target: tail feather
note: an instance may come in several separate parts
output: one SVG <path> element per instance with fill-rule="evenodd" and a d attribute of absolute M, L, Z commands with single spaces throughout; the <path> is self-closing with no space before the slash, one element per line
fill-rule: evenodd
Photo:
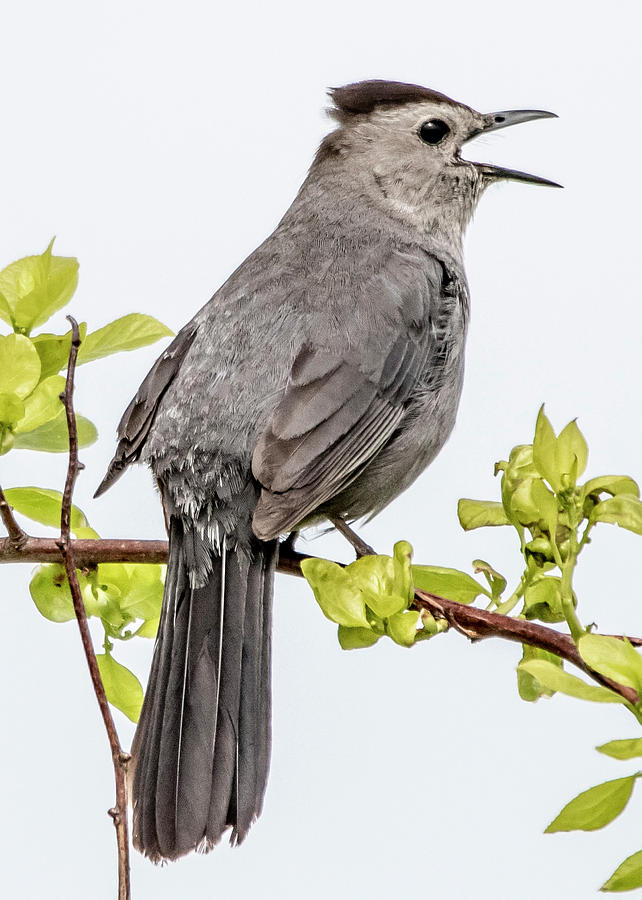
<path fill-rule="evenodd" d="M 234 826 L 235 822 L 228 822 L 228 811 L 233 799 L 239 740 L 238 727 L 240 698 L 242 687 L 242 651 L 246 606 L 260 605 L 253 599 L 260 595 L 252 594 L 252 588 L 248 581 L 248 564 L 230 562 L 225 571 L 225 586 L 226 598 L 222 638 L 225 651 L 223 655 L 218 700 L 218 718 L 216 728 L 216 749 L 217 763 L 214 767 L 206 838 L 208 843 L 214 845 L 229 823 Z"/>
<path fill-rule="evenodd" d="M 269 600 L 252 610 L 252 614 L 246 616 L 246 627 L 243 651 L 243 686 L 239 722 L 240 729 L 236 823 L 233 839 L 239 843 L 244 839 L 253 821 L 260 814 L 269 764 L 269 749 L 271 742 L 271 695 L 270 674 L 271 652 L 271 607 L 273 576 L 269 566 L 264 565 L 253 573 L 256 580 L 252 590 L 261 594 Z"/>
<path fill-rule="evenodd" d="M 207 821 L 208 797 L 212 775 L 212 761 L 217 712 L 217 688 L 220 682 L 220 642 L 223 584 L 217 567 L 205 587 L 192 588 L 188 585 L 175 607 L 171 665 L 166 694 L 158 754 L 158 773 L 155 804 L 157 831 L 162 854 L 169 858 L 189 852 L 202 836 Z"/>
<path fill-rule="evenodd" d="M 175 859 L 194 849 L 208 849 L 218 842 L 227 827 L 232 826 L 232 840 L 241 840 L 261 809 L 270 751 L 270 632 L 272 585 L 277 549 L 275 542 L 254 542 L 252 555 L 236 549 L 223 548 L 220 554 L 189 526 L 175 517 L 171 518 L 168 568 L 161 620 L 148 687 L 133 747 L 133 844 L 152 860 Z M 202 577 L 194 579 L 195 564 Z"/>
<path fill-rule="evenodd" d="M 159 756 L 158 750 L 161 740 L 166 697 L 172 657 L 172 648 L 174 640 L 174 611 L 170 602 L 164 601 L 149 681 L 149 686 L 141 713 L 132 749 L 133 760 L 137 761 L 134 776 L 134 842 L 144 848 L 146 855 L 153 859 L 163 858 L 156 827 L 156 791 L 140 787 L 155 785 L 158 778 Z M 180 563 L 180 542 L 175 539 L 170 554 L 173 564 L 168 566 L 164 595 L 168 598 L 180 596 L 183 591 L 186 574 Z M 152 701 L 152 685 L 154 694 Z"/>
<path fill-rule="evenodd" d="M 256 788 L 259 804 L 254 816 L 259 816 L 262 810 L 263 800 L 269 771 L 272 728 L 272 703 L 271 680 L 272 652 L 272 601 L 274 582 L 274 570 L 266 567 L 263 573 L 263 592 L 269 594 L 270 602 L 262 606 L 261 662 L 259 703 L 262 714 L 259 718 L 260 731 L 258 741 Z"/>

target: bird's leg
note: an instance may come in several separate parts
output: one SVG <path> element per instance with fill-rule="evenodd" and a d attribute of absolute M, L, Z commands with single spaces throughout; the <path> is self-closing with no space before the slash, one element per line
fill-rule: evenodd
<path fill-rule="evenodd" d="M 328 516 L 329 520 L 334 526 L 347 540 L 351 545 L 355 551 L 357 558 L 369 555 L 376 555 L 374 549 L 362 540 L 350 526 L 346 523 L 342 517 L 338 516 Z"/>

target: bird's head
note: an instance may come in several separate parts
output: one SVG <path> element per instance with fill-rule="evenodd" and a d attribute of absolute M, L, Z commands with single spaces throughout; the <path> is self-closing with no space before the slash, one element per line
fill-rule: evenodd
<path fill-rule="evenodd" d="M 416 85 L 377 80 L 371 80 L 330 89 L 333 106 L 329 111 L 340 126 L 323 140 L 315 165 L 321 165 L 326 173 L 333 167 L 342 171 L 359 191 L 364 192 L 383 209 L 428 231 L 443 231 L 446 237 L 460 238 L 485 187 L 494 182 L 508 180 L 555 186 L 554 182 L 534 175 L 489 164 L 470 161 L 462 157 L 462 146 L 477 136 L 515 124 L 541 118 L 555 117 L 554 113 L 538 110 L 514 110 L 484 114 L 435 91 Z"/>

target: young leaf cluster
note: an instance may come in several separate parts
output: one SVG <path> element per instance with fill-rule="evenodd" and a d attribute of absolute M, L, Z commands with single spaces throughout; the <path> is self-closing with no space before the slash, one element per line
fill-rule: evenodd
<path fill-rule="evenodd" d="M 501 501 L 460 500 L 458 506 L 459 521 L 466 531 L 485 526 L 512 526 L 517 533 L 524 565 L 519 583 L 507 599 L 493 598 L 496 612 L 511 613 L 547 624 L 566 623 L 584 661 L 599 674 L 642 692 L 639 670 L 642 663 L 638 653 L 625 642 L 588 633 L 578 616 L 576 595 L 573 588 L 573 575 L 580 555 L 590 542 L 593 529 L 599 523 L 615 524 L 642 535 L 642 506 L 638 484 L 628 476 L 606 475 L 579 482 L 588 461 L 588 446 L 575 421 L 570 422 L 557 436 L 542 407 L 539 412 L 532 443 L 514 447 L 507 459 L 496 464 L 496 474 L 501 473 Z M 531 701 L 558 691 L 583 699 L 605 700 L 609 690 L 591 686 L 561 670 L 562 661 L 553 654 L 525 646 L 518 672 L 518 689 L 523 699 Z M 609 700 L 624 702 L 621 697 L 609 696 Z"/>
<path fill-rule="evenodd" d="M 595 634 L 581 622 L 572 581 L 579 556 L 590 542 L 596 524 L 612 524 L 642 535 L 642 506 L 638 484 L 625 475 L 604 475 L 580 482 L 588 461 L 588 445 L 574 420 L 557 435 L 541 407 L 532 443 L 515 446 L 507 459 L 496 464 L 495 474 L 501 473 L 501 500 L 461 499 L 457 507 L 461 526 L 468 531 L 484 527 L 510 526 L 516 533 L 523 562 L 522 577 L 511 592 L 504 577 L 483 559 L 472 562 L 475 574 L 482 576 L 486 584 L 458 569 L 410 564 L 412 550 L 407 542 L 396 543 L 393 556 L 368 556 L 344 568 L 322 560 L 308 560 L 301 566 L 325 615 L 339 624 L 339 641 L 345 649 L 370 646 L 385 634 L 404 647 L 444 630 L 444 622 L 410 609 L 415 588 L 467 605 L 481 596 L 493 612 L 551 625 L 565 623 L 583 661 L 599 677 L 631 689 L 642 699 L 642 657 L 628 640 Z M 632 703 L 603 684 L 592 684 L 564 670 L 562 658 L 544 649 L 523 644 L 522 659 L 517 669 L 517 685 L 521 698 L 530 702 L 559 693 L 590 702 L 624 704 L 642 723 L 642 703 Z M 547 832 L 601 829 L 625 809 L 640 772 L 592 787 L 571 801 L 548 827 Z M 601 888 L 605 891 L 622 891 L 642 886 L 642 850 L 626 859 Z M 642 737 L 611 742 L 597 749 L 619 760 L 642 756 Z"/>
<path fill-rule="evenodd" d="M 114 641 L 127 641 L 134 637 L 154 638 L 158 627 L 166 566 L 154 564 L 128 564 L 103 563 L 77 572 L 87 616 L 99 619 L 104 630 L 103 651 L 97 657 L 107 699 L 133 721 L 137 721 L 143 698 L 143 689 L 137 677 L 113 657 Z M 50 563 L 38 566 L 33 573 L 29 587 L 31 596 L 40 614 L 52 622 L 61 623 L 75 619 L 74 607 L 63 563 Z M 6 499 L 16 512 L 43 525 L 58 527 L 60 522 L 62 494 L 55 490 L 31 487 L 18 487 L 5 490 Z M 90 526 L 82 510 L 73 505 L 71 515 L 71 532 L 78 538 L 98 539 L 99 535 Z"/>
<path fill-rule="evenodd" d="M 345 567 L 323 559 L 309 558 L 301 563 L 302 572 L 312 588 L 318 603 L 326 617 L 338 624 L 338 638 L 343 649 L 355 649 L 371 646 L 385 635 L 401 646 L 408 647 L 418 641 L 432 636 L 445 628 L 445 623 L 435 620 L 430 613 L 408 609 L 414 597 L 414 570 L 419 567 L 411 566 L 412 548 L 408 542 L 402 541 L 395 544 L 393 556 L 366 556 Z"/>
<path fill-rule="evenodd" d="M 75 258 L 52 255 L 53 239 L 43 254 L 22 258 L 0 271 L 0 319 L 10 327 L 10 334 L 0 334 L 0 456 L 13 448 L 65 453 L 68 448 L 67 426 L 60 395 L 64 387 L 64 379 L 60 374 L 67 366 L 72 333 L 32 333 L 71 300 L 78 282 L 78 262 Z M 78 365 L 125 350 L 131 350 L 154 342 L 172 332 L 151 316 L 130 313 L 93 332 L 87 333 L 87 323 L 80 324 L 80 335 L 83 340 L 78 357 Z M 77 415 L 78 445 L 84 448 L 97 439 L 96 427 L 85 417 Z"/>
<path fill-rule="evenodd" d="M 0 455 L 20 449 L 65 453 L 69 448 L 67 422 L 61 398 L 66 379 L 60 374 L 67 367 L 71 343 L 71 330 L 61 334 L 46 332 L 33 333 L 71 300 L 77 286 L 79 268 L 77 259 L 52 255 L 53 240 L 42 254 L 22 258 L 0 271 L 0 318 L 10 329 L 9 334 L 0 334 Z M 104 630 L 103 653 L 97 657 L 108 700 L 136 722 L 144 695 L 137 677 L 113 658 L 114 641 L 156 635 L 163 589 L 164 567 L 158 565 L 104 564 L 78 573 L 87 615 L 100 619 Z M 148 345 L 173 333 L 154 317 L 130 313 L 90 333 L 85 322 L 80 325 L 81 344 L 76 364 L 81 365 L 112 354 Z M 30 593 L 39 612 L 53 622 L 65 622 L 76 618 L 63 564 L 48 564 L 37 567 L 30 582 Z M 6 498 L 14 510 L 32 520 L 51 527 L 60 528 L 62 495 L 58 491 L 29 486 L 5 489 Z M 71 531 L 78 538 L 99 538 L 80 509 L 72 507 Z M 97 439 L 96 427 L 86 418 L 77 414 L 78 445 L 83 448 Z"/>

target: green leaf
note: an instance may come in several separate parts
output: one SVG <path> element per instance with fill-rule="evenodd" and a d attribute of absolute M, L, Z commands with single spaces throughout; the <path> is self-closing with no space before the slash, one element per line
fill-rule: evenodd
<path fill-rule="evenodd" d="M 2 393 L 0 396 L 0 423 L 7 426 L 11 426 L 24 417 L 25 409 L 24 402 L 15 394 Z"/>
<path fill-rule="evenodd" d="M 577 425 L 576 420 L 572 420 L 561 432 L 557 439 L 557 446 L 558 462 L 562 473 L 568 474 L 575 471 L 574 481 L 584 472 L 588 459 L 588 446 L 584 437 Z"/>
<path fill-rule="evenodd" d="M 561 473 L 558 461 L 557 448 L 557 439 L 550 422 L 544 412 L 543 404 L 538 414 L 533 445 L 533 461 L 540 475 L 548 481 L 555 491 L 559 491 L 561 486 Z"/>
<path fill-rule="evenodd" d="M 634 480 L 627 476 L 601 476 L 589 480 L 583 487 L 583 498 L 593 494 L 598 495 L 603 492 L 608 493 L 614 496 L 621 494 L 629 494 L 639 498 L 640 494 L 640 490 L 638 485 Z"/>
<path fill-rule="evenodd" d="M 422 628 L 416 631 L 414 638 L 415 642 L 428 639 L 447 630 L 449 626 L 445 619 L 437 619 L 426 609 L 419 610 L 419 617 L 421 620 Z"/>
<path fill-rule="evenodd" d="M 495 474 L 503 470 L 501 486 L 502 503 L 507 516 L 513 524 L 519 525 L 511 509 L 513 495 L 524 483 L 540 477 L 533 463 L 533 449 L 531 445 L 518 445 L 512 449 L 508 462 L 495 463 Z"/>
<path fill-rule="evenodd" d="M 138 721 L 143 700 L 143 690 L 139 681 L 133 673 L 115 660 L 109 653 L 96 655 L 102 681 L 105 689 L 105 693 L 109 702 L 124 713 L 133 723 Z"/>
<path fill-rule="evenodd" d="M 540 475 L 547 480 L 556 493 L 576 483 L 577 478 L 585 470 L 588 457 L 588 446 L 575 420 L 571 422 L 565 427 L 557 438 L 542 406 L 538 414 L 533 445 L 533 461 Z"/>
<path fill-rule="evenodd" d="M 528 478 L 519 483 L 509 498 L 509 512 L 512 520 L 527 526 L 541 522 L 549 533 L 555 534 L 558 513 L 557 502 L 554 495 L 550 492 L 541 478 Z"/>
<path fill-rule="evenodd" d="M 365 648 L 374 645 L 379 639 L 380 635 L 369 628 L 347 627 L 339 624 L 338 629 L 338 639 L 341 647 L 345 650 L 349 650 Z"/>
<path fill-rule="evenodd" d="M 547 537 L 539 536 L 525 544 L 525 549 L 530 553 L 534 555 L 538 558 L 538 566 L 543 562 L 554 562 L 554 556 L 551 542 Z"/>
<path fill-rule="evenodd" d="M 506 579 L 489 564 L 483 560 L 477 559 L 472 562 L 473 569 L 476 574 L 483 573 L 490 587 L 492 596 L 495 601 L 499 600 L 505 588 L 507 583 Z"/>
<path fill-rule="evenodd" d="M 17 395 L 20 399 L 24 399 L 34 389 L 40 378 L 41 369 L 39 357 L 32 342 L 25 336 L 17 334 L 11 334 L 7 336 L 0 337 L 0 393 Z"/>
<path fill-rule="evenodd" d="M 159 618 L 146 620 L 135 632 L 137 637 L 141 637 L 155 639 L 158 631 L 160 620 Z"/>
<path fill-rule="evenodd" d="M 96 580 L 98 584 L 105 583 L 112 585 L 116 588 L 119 594 L 125 594 L 129 589 L 131 580 L 130 571 L 132 567 L 130 565 L 122 563 L 107 563 L 99 564 L 97 578 Z"/>
<path fill-rule="evenodd" d="M 12 318 L 12 311 L 10 306 L 7 300 L 0 291 L 0 318 L 13 327 Z"/>
<path fill-rule="evenodd" d="M 524 612 L 527 619 L 537 619 L 546 623 L 557 623 L 565 620 L 565 616 L 562 602 L 561 585 L 561 579 L 556 576 L 545 576 L 540 579 L 528 585 L 524 595 L 525 608 Z"/>
<path fill-rule="evenodd" d="M 15 436 L 15 448 L 49 452 L 67 452 L 69 448 L 66 416 L 64 410 L 56 417 L 35 430 L 20 434 Z M 95 426 L 87 418 L 77 414 L 76 420 L 78 435 L 78 447 L 82 448 L 93 444 L 96 440 L 98 435 Z"/>
<path fill-rule="evenodd" d="M 364 602 L 378 617 L 385 618 L 407 607 L 409 603 L 408 597 L 393 593 L 395 588 L 395 562 L 392 557 L 380 555 L 371 555 L 362 557 L 346 567 L 345 572 L 355 588 L 362 592 Z"/>
<path fill-rule="evenodd" d="M 405 610 L 392 615 L 387 619 L 386 628 L 387 633 L 395 643 L 405 647 L 409 647 L 413 646 L 417 633 L 417 626 L 420 616 L 419 612 L 415 610 Z"/>
<path fill-rule="evenodd" d="M 44 333 L 31 337 L 41 362 L 41 378 L 55 374 L 67 368 L 71 345 L 72 331 L 70 330 L 63 335 Z M 80 322 L 79 327 L 79 334 L 82 341 L 85 337 L 87 328 L 86 322 Z"/>
<path fill-rule="evenodd" d="M 628 739 L 614 740 L 599 746 L 595 748 L 599 752 L 619 760 L 627 760 L 633 758 L 642 756 L 642 738 Z"/>
<path fill-rule="evenodd" d="M 496 526 L 509 525 L 510 521 L 506 514 L 503 504 L 495 501 L 483 501 L 463 498 L 458 501 L 458 517 L 462 528 L 467 531 L 486 526 Z"/>
<path fill-rule="evenodd" d="M 615 871 L 605 883 L 600 890 L 604 892 L 618 892 L 631 890 L 642 886 L 642 849 L 627 858 Z"/>
<path fill-rule="evenodd" d="M 547 660 L 533 659 L 519 664 L 519 669 L 531 675 L 545 688 L 554 692 L 559 692 L 578 699 L 596 702 L 607 702 L 620 703 L 624 702 L 621 696 L 604 687 L 589 685 L 579 678 L 570 674 Z"/>
<path fill-rule="evenodd" d="M 393 550 L 393 569 L 394 575 L 393 579 L 392 592 L 398 596 L 404 598 L 408 607 L 414 596 L 414 591 L 412 579 L 411 564 L 413 549 L 410 543 L 406 541 L 399 541 L 395 543 Z"/>
<path fill-rule="evenodd" d="M 84 596 L 86 608 L 91 609 L 91 614 L 100 617 L 111 636 L 120 636 L 121 629 L 133 621 L 133 617 L 121 611 L 120 604 L 129 584 L 129 580 L 123 564 L 115 563 L 104 563 L 99 565 L 95 576 L 92 580 L 91 589 L 91 595 Z"/>
<path fill-rule="evenodd" d="M 301 570 L 313 591 L 316 599 L 325 616 L 338 624 L 353 627 L 368 627 L 363 593 L 353 582 L 340 565 L 326 560 L 309 558 L 301 562 Z"/>
<path fill-rule="evenodd" d="M 524 644 L 521 661 L 517 668 L 517 675 L 518 691 L 521 698 L 528 702 L 534 702 L 543 696 L 553 696 L 554 690 L 545 686 L 524 668 L 523 663 L 533 660 L 543 660 L 559 669 L 562 669 L 562 660 L 555 655 L 539 648 Z"/>
<path fill-rule="evenodd" d="M 127 585 L 122 590 L 122 598 L 119 603 L 121 611 L 134 618 L 148 620 L 159 619 L 164 586 L 162 565 L 138 564 L 120 564 L 121 568 L 125 570 L 127 577 Z M 98 578 L 110 580 L 110 576 L 105 573 L 101 564 L 98 569 Z"/>
<path fill-rule="evenodd" d="M 87 335 L 79 349 L 78 358 L 78 365 L 122 351 L 128 351 L 151 344 L 166 336 L 172 336 L 173 332 L 158 320 L 148 315 L 135 313 L 126 315 Z"/>
<path fill-rule="evenodd" d="M 466 573 L 455 569 L 433 566 L 412 565 L 413 582 L 417 589 L 465 604 L 470 604 L 478 595 L 484 595 L 491 598 L 490 592 L 477 581 Z"/>
<path fill-rule="evenodd" d="M 100 593 L 96 588 L 96 578 L 93 572 L 87 579 L 87 581 L 82 590 L 82 598 L 85 605 L 85 611 L 88 616 L 96 616 L 100 618 L 102 613 L 102 609 Z"/>
<path fill-rule="evenodd" d="M 36 487 L 17 487 L 6 489 L 5 495 L 10 505 L 19 513 L 41 524 L 56 528 L 60 528 L 61 514 L 62 494 L 55 490 Z M 70 523 L 72 532 L 76 533 L 78 528 L 88 528 L 88 522 L 83 512 L 77 506 L 72 506 Z"/>
<path fill-rule="evenodd" d="M 78 539 L 100 539 L 100 535 L 91 527 L 78 527 L 73 531 Z"/>
<path fill-rule="evenodd" d="M 508 513 L 512 522 L 522 525 L 530 525 L 539 521 L 540 517 L 540 511 L 532 495 L 532 486 L 537 481 L 541 483 L 541 479 L 526 479 L 516 485 L 514 489 L 507 498 L 508 505 L 507 506 Z"/>
<path fill-rule="evenodd" d="M 25 413 L 23 418 L 19 421 L 14 430 L 16 434 L 32 431 L 49 421 L 57 417 L 63 409 L 60 395 L 65 387 L 65 379 L 58 375 L 53 375 L 41 381 L 34 390 L 25 400 Z"/>
<path fill-rule="evenodd" d="M 549 535 L 554 537 L 556 533 L 558 516 L 558 507 L 556 498 L 546 487 L 543 481 L 537 480 L 532 483 L 532 496 L 540 512 L 540 519 L 544 522 Z"/>
<path fill-rule="evenodd" d="M 635 495 L 620 494 L 599 502 L 592 511 L 590 517 L 592 522 L 602 522 L 614 524 L 642 535 L 642 503 Z"/>
<path fill-rule="evenodd" d="M 628 802 L 639 773 L 602 783 L 581 793 L 568 803 L 546 829 L 545 833 L 576 830 L 593 831 L 601 828 L 608 824 L 624 810 Z"/>
<path fill-rule="evenodd" d="M 584 661 L 593 669 L 599 673 L 621 684 L 635 689 L 642 696 L 642 657 L 633 647 L 628 640 L 594 634 L 584 634 L 578 642 L 578 649 Z"/>
<path fill-rule="evenodd" d="M 526 478 L 538 477 L 538 472 L 534 465 L 533 456 L 533 447 L 529 444 L 524 445 L 517 445 L 511 450 L 508 462 L 499 462 L 495 464 L 496 474 L 500 471 L 504 471 L 505 475 L 509 480 L 520 481 Z"/>
<path fill-rule="evenodd" d="M 0 423 L 0 455 L 4 455 L 12 449 L 15 441 L 14 436 L 9 427 Z"/>
<path fill-rule="evenodd" d="M 526 479 L 516 488 L 510 499 L 510 512 L 513 519 L 524 525 L 530 526 L 535 523 L 540 523 L 550 534 L 555 535 L 557 526 L 558 510 L 556 498 L 549 490 L 541 478 Z"/>
<path fill-rule="evenodd" d="M 34 327 L 43 323 L 56 311 L 66 304 L 74 293 L 78 280 L 78 261 L 74 258 L 61 257 L 51 255 L 53 240 L 40 256 L 29 256 L 12 263 L 0 272 L 0 290 L 11 311 L 11 323 L 16 331 L 28 332 Z"/>
<path fill-rule="evenodd" d="M 35 571 L 29 586 L 31 596 L 41 615 L 53 622 L 60 623 L 76 618 L 73 603 L 65 572 L 64 566 L 60 564 L 46 564 L 38 567 Z M 81 573 L 77 572 L 79 583 L 82 591 L 86 588 L 87 580 Z"/>

